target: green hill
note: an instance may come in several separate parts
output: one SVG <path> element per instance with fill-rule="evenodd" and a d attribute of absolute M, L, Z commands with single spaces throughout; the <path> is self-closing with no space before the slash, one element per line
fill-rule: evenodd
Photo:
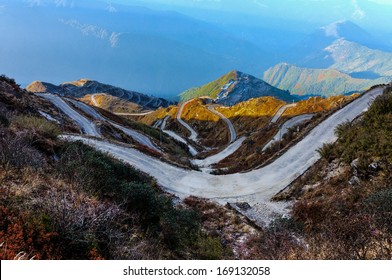
<path fill-rule="evenodd" d="M 303 95 L 315 95 L 330 96 L 338 94 L 346 93 L 365 90 L 373 85 L 378 84 L 388 83 L 391 79 L 387 77 L 382 77 L 374 80 L 368 79 L 359 79 L 353 78 L 349 75 L 333 69 L 318 69 L 302 68 L 287 64 L 279 64 L 267 70 L 264 74 L 264 80 L 276 87 L 289 90 L 292 94 Z"/>
<path fill-rule="evenodd" d="M 280 90 L 261 80 L 253 76 L 236 71 L 232 71 L 227 74 L 214 81 L 199 87 L 190 89 L 180 94 L 181 101 L 186 101 L 198 97 L 207 96 L 217 100 L 217 102 L 226 105 L 232 105 L 254 98 L 269 96 L 275 97 L 284 101 L 292 101 L 293 98 L 288 91 Z"/>

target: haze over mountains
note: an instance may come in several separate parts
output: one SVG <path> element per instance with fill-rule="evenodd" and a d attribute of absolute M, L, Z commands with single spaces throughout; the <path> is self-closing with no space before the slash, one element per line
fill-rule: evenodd
<path fill-rule="evenodd" d="M 208 83 L 230 71 L 235 70 L 259 78 L 263 78 L 271 85 L 300 94 L 329 95 L 361 90 L 368 85 L 386 80 L 391 74 L 390 67 L 392 43 L 387 36 L 388 32 L 379 22 L 373 11 L 382 9 L 380 16 L 388 10 L 390 6 L 365 0 L 355 1 L 356 5 L 331 0 L 314 3 L 299 0 L 295 5 L 287 1 L 285 9 L 273 1 L 244 1 L 240 8 L 233 0 L 191 2 L 173 1 L 169 4 L 165 1 L 116 1 L 109 3 L 102 1 L 54 1 L 50 0 L 28 1 L 21 0 L 11 1 L 0 0 L 0 53 L 1 59 L 0 72 L 13 76 L 25 87 L 35 80 L 57 84 L 86 77 L 107 84 L 111 84 L 128 90 L 175 100 L 179 93 Z M 298 90 L 292 80 L 311 71 L 302 68 L 333 69 L 339 71 L 344 78 L 326 81 L 327 85 L 307 85 L 302 79 Z M 270 76 L 271 68 L 285 61 L 302 69 L 290 67 L 290 76 L 279 70 L 279 80 Z M 316 6 L 327 11 L 333 11 L 337 18 L 330 16 L 321 19 L 317 17 Z M 306 19 L 293 13 L 301 8 Z M 371 29 L 368 31 L 360 27 L 362 23 Z M 313 14 L 309 13 L 306 5 L 311 6 Z M 347 81 L 346 92 L 343 85 Z"/>

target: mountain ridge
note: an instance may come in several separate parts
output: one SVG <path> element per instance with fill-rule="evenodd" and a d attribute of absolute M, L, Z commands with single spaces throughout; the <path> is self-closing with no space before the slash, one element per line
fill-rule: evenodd
<path fill-rule="evenodd" d="M 213 98 L 217 103 L 225 105 L 233 105 L 243 101 L 246 101 L 252 98 L 267 96 L 272 96 L 287 102 L 293 101 L 293 96 L 288 92 L 274 87 L 266 82 L 251 75 L 243 73 L 239 71 L 234 70 L 211 82 L 199 87 L 192 88 L 180 94 L 181 101 L 186 101 L 194 98 L 206 96 Z"/>
<path fill-rule="evenodd" d="M 103 93 L 126 100 L 141 106 L 145 109 L 156 109 L 160 107 L 167 107 L 175 103 L 162 98 L 146 95 L 138 92 L 126 90 L 118 87 L 101 83 L 93 80 L 85 79 L 80 79 L 80 80 L 69 82 L 65 82 L 57 86 L 48 82 L 35 81 L 26 87 L 26 90 L 34 93 L 39 92 L 49 92 L 63 96 L 78 98 L 82 98 L 88 95 Z"/>
<path fill-rule="evenodd" d="M 376 84 L 381 84 L 388 83 L 391 79 L 387 77 L 381 77 L 377 79 L 360 79 L 354 78 L 347 74 L 341 72 L 335 69 L 319 69 L 303 68 L 286 63 L 282 63 L 270 68 L 264 73 L 263 79 L 275 87 L 289 90 L 292 94 L 301 95 L 313 95 L 330 96 L 338 94 L 345 94 L 357 91 L 363 91 Z"/>

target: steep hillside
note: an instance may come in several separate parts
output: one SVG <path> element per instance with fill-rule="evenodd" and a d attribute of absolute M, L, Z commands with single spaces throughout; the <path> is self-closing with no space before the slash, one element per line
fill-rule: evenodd
<path fill-rule="evenodd" d="M 333 62 L 330 68 L 336 69 L 348 73 L 372 73 L 381 76 L 392 76 L 392 53 L 391 53 L 369 48 L 359 44 L 343 39 L 339 39 L 325 49 L 329 57 Z"/>
<path fill-rule="evenodd" d="M 254 249 L 259 254 L 267 253 L 268 250 L 259 249 L 270 240 L 279 239 L 281 244 L 286 244 L 284 251 L 290 251 L 290 257 L 302 259 L 379 259 L 391 260 L 392 245 L 391 241 L 392 233 L 392 172 L 392 145 L 390 140 L 392 136 L 391 130 L 392 122 L 392 88 L 388 88 L 382 96 L 378 97 L 366 113 L 354 123 L 345 123 L 337 127 L 335 134 L 339 138 L 335 144 L 325 144 L 319 151 L 321 160 L 285 191 L 277 196 L 276 200 L 292 200 L 294 204 L 291 218 L 279 223 L 280 232 L 272 232 L 269 239 L 260 239 Z M 302 240 L 299 245 L 297 236 Z"/>
<path fill-rule="evenodd" d="M 79 142 L 71 143 L 60 140 L 58 136 L 67 123 L 57 124 L 56 119 L 47 120 L 40 115 L 40 111 L 50 112 L 50 103 L 21 89 L 12 79 L 0 76 L 0 249 L 0 259 L 60 259 L 64 260 L 81 259 L 214 259 L 231 258 L 235 241 L 230 237 L 242 227 L 255 231 L 246 224 L 245 219 L 238 216 L 235 212 L 211 203 L 188 199 L 187 204 L 174 204 L 171 197 L 160 190 L 153 179 L 125 164 L 93 149 Z M 230 222 L 219 223 L 221 233 L 216 236 L 216 226 L 210 223 L 217 216 L 236 221 L 236 226 Z M 201 213 L 207 206 L 209 210 L 208 215 Z"/>
<path fill-rule="evenodd" d="M 247 137 L 242 146 L 234 153 L 214 166 L 219 170 L 218 173 L 229 173 L 242 172 L 246 170 L 251 170 L 266 163 L 273 158 L 281 155 L 282 151 L 286 149 L 303 137 L 323 119 L 351 101 L 359 95 L 353 95 L 351 96 L 334 96 L 326 98 L 318 97 L 292 104 L 294 106 L 287 108 L 277 122 L 273 123 L 270 121 L 278 110 L 284 103 L 273 98 L 263 98 L 253 99 L 246 102 L 240 103 L 232 107 L 218 107 L 217 109 L 231 120 L 235 126 L 238 134 L 246 135 Z M 281 141 L 276 142 L 265 150 L 266 144 L 277 134 L 280 126 L 294 117 L 312 113 L 313 117 L 302 122 L 287 131 L 287 133 L 280 135 Z"/>
<path fill-rule="evenodd" d="M 180 94 L 182 102 L 198 97 L 207 96 L 215 99 L 218 104 L 231 105 L 254 98 L 266 96 L 270 96 L 275 97 L 284 101 L 292 101 L 293 98 L 288 91 L 280 90 L 253 76 L 236 71 L 233 71 L 212 82 L 197 88 L 191 89 Z"/>
<path fill-rule="evenodd" d="M 325 57 L 324 49 L 333 44 L 336 40 L 345 38 L 345 40 L 366 46 L 372 48 L 378 48 L 381 44 L 377 42 L 375 38 L 359 26 L 350 21 L 345 20 L 335 22 L 317 29 L 311 34 L 304 38 L 298 45 L 291 49 L 288 56 L 288 60 L 299 66 L 313 68 L 327 68 L 331 63 L 331 59 Z"/>
<path fill-rule="evenodd" d="M 89 105 L 97 107 L 109 111 L 113 113 L 136 113 L 141 112 L 143 108 L 139 105 L 135 103 L 122 99 L 118 97 L 106 94 L 95 94 L 91 95 L 89 94 L 79 99 Z"/>
<path fill-rule="evenodd" d="M 272 97 L 261 97 L 252 99 L 242 102 L 230 107 L 217 107 L 216 110 L 223 114 L 225 117 L 229 118 L 235 127 L 238 134 L 241 135 L 248 133 L 254 132 L 258 130 L 263 129 L 268 125 L 271 119 L 277 111 L 281 106 L 285 105 L 285 102 Z"/>
<path fill-rule="evenodd" d="M 384 45 L 367 32 L 357 25 L 349 21 L 340 21 L 320 28 L 306 38 L 288 53 L 287 61 L 298 66 L 306 68 L 314 68 L 318 69 L 327 68 L 335 69 L 341 72 L 349 74 L 354 73 L 353 77 L 367 79 L 373 79 L 382 76 L 391 76 L 390 66 L 391 57 L 390 48 Z"/>
<path fill-rule="evenodd" d="M 289 90 L 292 94 L 301 95 L 313 95 L 330 96 L 338 94 L 344 94 L 349 92 L 362 91 L 376 84 L 381 84 L 389 82 L 390 79 L 385 77 L 376 79 L 359 79 L 353 78 L 349 75 L 333 69 L 319 69 L 301 68 L 289 64 L 283 63 L 275 66 L 267 70 L 264 74 L 264 80 L 277 88 Z"/>
<path fill-rule="evenodd" d="M 62 84 L 58 86 L 48 83 L 37 81 L 30 84 L 26 89 L 31 92 L 48 92 L 58 94 L 62 96 L 67 96 L 77 98 L 81 98 L 85 96 L 90 94 L 103 93 L 117 97 L 137 104 L 141 106 L 145 109 L 156 109 L 160 107 L 167 107 L 173 103 L 164 99 L 146 95 L 141 93 L 126 90 L 113 86 L 100 83 L 99 82 L 86 79 L 82 79 L 77 81 Z"/>

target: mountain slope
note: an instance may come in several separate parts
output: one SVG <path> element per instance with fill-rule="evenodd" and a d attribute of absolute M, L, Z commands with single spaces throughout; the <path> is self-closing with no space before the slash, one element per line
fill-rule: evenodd
<path fill-rule="evenodd" d="M 333 63 L 330 68 L 349 73 L 365 73 L 363 72 L 373 73 L 380 76 L 392 76 L 392 53 L 382 51 L 368 48 L 359 44 L 342 39 L 338 39 L 324 50 L 328 53 L 328 57 Z"/>
<path fill-rule="evenodd" d="M 100 83 L 99 82 L 85 79 L 82 79 L 77 81 L 62 84 L 58 86 L 48 83 L 37 81 L 30 84 L 26 89 L 31 92 L 48 92 L 70 97 L 81 98 L 85 96 L 90 94 L 103 93 L 129 101 L 137 104 L 141 106 L 145 109 L 156 109 L 160 107 L 167 107 L 173 103 L 162 98 L 159 98 L 132 91 L 125 90 L 117 87 Z"/>
<path fill-rule="evenodd" d="M 263 79 L 272 85 L 279 88 L 289 90 L 292 94 L 303 95 L 315 95 L 330 96 L 339 94 L 365 90 L 373 85 L 378 84 L 388 83 L 390 78 L 385 77 L 372 80 L 370 79 L 357 79 L 333 69 L 319 69 L 301 68 L 289 64 L 283 63 L 275 66 L 267 70 L 264 74 Z"/>
<path fill-rule="evenodd" d="M 373 71 L 366 68 L 381 68 L 380 71 L 374 71 L 380 75 L 391 75 L 385 73 L 387 68 L 380 65 L 381 61 L 385 61 L 390 58 L 387 50 L 391 49 L 386 47 L 369 33 L 357 25 L 349 21 L 339 21 L 320 28 L 308 36 L 300 43 L 289 52 L 290 54 L 287 58 L 288 61 L 301 67 L 314 68 L 333 68 L 347 73 L 356 72 Z M 336 62 L 341 60 L 345 60 L 345 67 L 337 67 Z"/>
<path fill-rule="evenodd" d="M 113 113 L 136 113 L 141 112 L 143 108 L 139 105 L 135 103 L 128 101 L 112 95 L 104 94 L 95 94 L 91 95 L 87 95 L 79 99 L 83 102 L 89 105 L 97 107 L 109 111 Z"/>
<path fill-rule="evenodd" d="M 238 71 L 232 71 L 218 79 L 200 87 L 190 89 L 180 94 L 181 101 L 186 101 L 198 97 L 207 96 L 215 99 L 218 103 L 226 105 L 232 105 L 254 98 L 266 96 L 272 96 L 285 101 L 292 101 L 293 99 L 289 92 L 278 89 L 255 77 Z"/>

